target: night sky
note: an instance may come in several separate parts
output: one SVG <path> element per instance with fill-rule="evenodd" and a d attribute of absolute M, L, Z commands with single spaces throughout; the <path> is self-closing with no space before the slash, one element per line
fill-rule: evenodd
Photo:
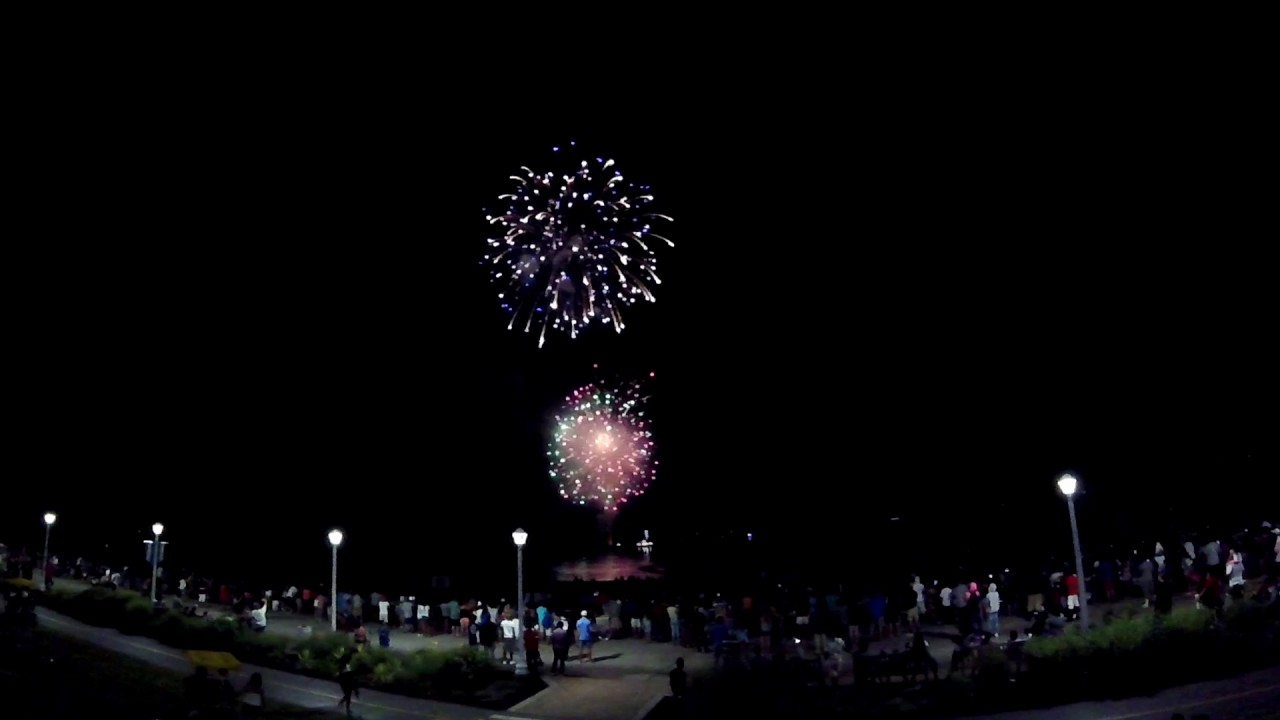
<path fill-rule="evenodd" d="M 899 552 L 911 563 L 1032 543 L 1065 556 L 1071 535 L 1052 481 L 1070 469 L 1085 485 L 1079 508 L 1087 537 L 1119 541 L 1220 518 L 1253 523 L 1276 505 L 1275 264 L 1262 239 L 1275 232 L 1243 132 L 1147 113 L 1026 110 L 995 100 L 850 113 L 831 100 L 736 95 L 733 89 L 630 115 L 517 107 L 504 116 L 469 111 L 462 98 L 440 98 L 428 108 L 373 100 L 356 111 L 315 101 L 280 109 L 187 105 L 141 118 L 123 106 L 94 124 L 64 112 L 31 118 L 35 142 L 10 222 L 21 225 L 7 254 L 7 465 L 0 542 L 40 544 L 42 511 L 56 509 L 55 552 L 89 555 L 135 547 L 156 519 L 167 525 L 174 560 L 213 572 L 325 572 L 329 527 L 346 529 L 348 570 L 363 579 L 465 573 L 509 550 L 511 528 L 527 528 L 534 566 L 601 551 L 594 517 L 562 507 L 546 474 L 543 453 L 549 413 L 559 397 L 602 372 L 656 375 L 652 413 L 662 466 L 655 487 L 618 517 L 617 538 L 631 543 L 648 527 L 671 555 L 733 530 L 810 557 L 835 544 L 849 545 L 844 565 Z M 601 328 L 576 341 L 509 332 L 483 267 L 484 214 L 519 165 L 536 166 L 570 138 L 612 157 L 629 177 L 652 184 L 658 210 L 675 216 L 657 304 L 633 308 L 623 335 Z"/>

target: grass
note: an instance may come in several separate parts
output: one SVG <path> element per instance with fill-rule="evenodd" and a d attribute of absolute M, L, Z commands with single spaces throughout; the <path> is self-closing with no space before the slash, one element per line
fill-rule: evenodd
<path fill-rule="evenodd" d="M 183 708 L 182 673 L 158 667 L 43 628 L 23 632 L 9 631 L 0 634 L 0 644 L 6 648 L 0 655 L 0 691 L 4 697 L 4 717 L 14 720 L 50 720 L 68 718 L 91 720 L 98 718 L 184 718 Z M 273 703 L 266 716 L 272 718 L 320 718 L 326 713 Z"/>

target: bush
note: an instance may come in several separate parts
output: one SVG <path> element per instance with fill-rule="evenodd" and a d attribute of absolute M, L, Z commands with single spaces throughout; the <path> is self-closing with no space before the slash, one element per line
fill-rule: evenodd
<path fill-rule="evenodd" d="M 162 608 L 154 608 L 150 599 L 132 591 L 96 587 L 81 591 L 59 588 L 36 596 L 44 606 L 90 625 L 115 628 L 125 633 L 148 636 L 168 646 L 189 650 L 229 651 L 243 662 L 325 678 L 335 678 L 342 658 L 355 650 L 349 637 L 325 633 L 299 638 L 250 632 L 228 619 L 193 618 Z M 418 696 L 451 696 L 473 692 L 497 678 L 497 670 L 484 652 L 469 648 L 454 651 L 426 650 L 405 654 L 373 646 L 354 656 L 351 664 L 365 684 Z"/>
<path fill-rule="evenodd" d="M 1071 696 L 1109 696 L 1124 691 L 1146 692 L 1165 686 L 1207 679 L 1277 659 L 1276 630 L 1280 623 L 1275 610 L 1249 602 L 1237 603 L 1220 621 L 1213 611 L 1181 608 L 1166 616 L 1146 613 L 1129 616 L 1110 616 L 1085 634 L 1071 627 L 1061 636 L 1032 638 L 1026 646 L 1029 680 Z"/>

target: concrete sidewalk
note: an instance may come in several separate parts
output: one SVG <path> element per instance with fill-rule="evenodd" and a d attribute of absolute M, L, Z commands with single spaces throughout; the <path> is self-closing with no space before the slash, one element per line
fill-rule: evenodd
<path fill-rule="evenodd" d="M 1006 713 L 992 716 L 991 720 L 1167 720 L 1176 712 L 1189 716 L 1203 712 L 1215 720 L 1273 720 L 1280 716 L 1280 668 L 1270 668 L 1229 679 L 1208 682 L 1167 689 L 1150 696 L 1133 697 L 1121 700 L 1088 702 L 1045 709 Z"/>

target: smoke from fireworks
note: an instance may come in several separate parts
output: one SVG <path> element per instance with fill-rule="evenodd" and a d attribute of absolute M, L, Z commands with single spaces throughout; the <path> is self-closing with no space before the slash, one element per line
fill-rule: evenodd
<path fill-rule="evenodd" d="M 614 511 L 631 498 L 641 495 L 655 475 L 657 462 L 652 457 L 654 443 L 642 407 L 644 400 L 639 382 L 615 387 L 595 383 L 578 389 L 568 396 L 555 420 L 555 425 L 548 451 L 551 479 L 557 483 L 562 497 L 577 505 L 598 504 L 607 512 Z"/>
<path fill-rule="evenodd" d="M 653 223 L 673 219 L 649 211 L 653 199 L 648 187 L 627 182 L 612 159 L 598 157 L 576 160 L 569 157 L 577 148 L 553 148 L 557 158 L 568 163 L 562 170 L 539 173 L 522 166 L 520 174 L 510 176 L 516 187 L 498 198 L 507 205 L 503 212 L 485 216 L 492 229 L 488 242 L 491 251 L 483 258 L 490 267 L 492 280 L 500 286 L 499 297 L 502 307 L 512 315 L 508 328 L 522 327 L 527 333 L 537 328 L 540 348 L 545 342 L 548 327 L 574 336 L 593 323 L 612 325 L 618 333 L 624 329 L 622 310 L 640 299 L 654 302 L 653 287 L 660 284 L 653 247 L 674 242 L 653 231 Z"/>

